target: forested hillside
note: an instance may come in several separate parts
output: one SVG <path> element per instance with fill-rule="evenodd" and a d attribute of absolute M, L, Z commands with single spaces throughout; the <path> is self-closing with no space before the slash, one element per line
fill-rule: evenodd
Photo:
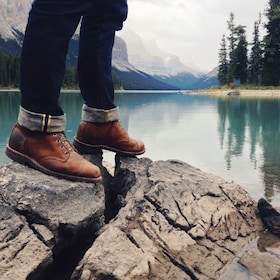
<path fill-rule="evenodd" d="M 19 77 L 20 57 L 20 53 L 6 53 L 0 49 L 0 88 L 19 88 Z M 63 88 L 69 88 L 73 89 L 78 88 L 78 82 L 76 70 L 77 68 L 67 63 Z M 122 88 L 121 80 L 120 80 L 113 71 L 113 77 L 116 90 Z"/>

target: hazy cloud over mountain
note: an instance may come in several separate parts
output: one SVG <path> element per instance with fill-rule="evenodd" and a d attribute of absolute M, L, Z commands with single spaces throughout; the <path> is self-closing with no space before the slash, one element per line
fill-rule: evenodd
<path fill-rule="evenodd" d="M 180 57 L 184 63 L 190 65 L 194 64 L 201 69 L 210 70 L 217 66 L 218 60 L 218 50 L 220 46 L 222 35 L 227 32 L 227 22 L 232 11 L 235 15 L 235 23 L 247 26 L 247 35 L 249 42 L 253 31 L 254 22 L 259 18 L 259 13 L 263 13 L 269 0 L 237 0 L 233 1 L 215 0 L 183 0 L 175 0 L 171 1 L 163 0 L 128 0 L 129 8 L 129 16 L 124 28 L 128 28 L 133 30 L 142 37 L 143 42 L 148 41 L 156 41 L 157 45 L 163 52 L 170 53 Z"/>
<path fill-rule="evenodd" d="M 158 52 L 177 56 L 185 65 L 205 71 L 211 71 L 218 63 L 218 52 L 223 33 L 228 34 L 227 27 L 227 22 L 229 18 L 229 14 L 233 12 L 235 16 L 235 23 L 247 26 L 247 36 L 249 43 L 252 36 L 254 22 L 258 19 L 259 13 L 263 13 L 269 0 L 237 0 L 233 1 L 215 0 L 174 0 L 170 1 L 166 0 L 128 0 L 129 10 L 128 18 L 124 25 L 124 30 L 119 33 L 119 37 L 127 28 L 131 30 L 140 37 L 147 50 L 154 55 Z M 14 32 L 11 26 L 17 30 L 24 31 L 25 26 L 28 13 L 32 0 L 0 0 L 0 4 L 1 10 L 0 15 L 1 37 L 10 39 Z"/>

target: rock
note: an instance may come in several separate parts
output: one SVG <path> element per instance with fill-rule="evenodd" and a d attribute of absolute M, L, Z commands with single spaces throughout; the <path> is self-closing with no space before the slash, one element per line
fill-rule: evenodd
<path fill-rule="evenodd" d="M 231 91 L 226 94 L 229 96 L 240 96 L 240 92 L 236 90 L 237 91 Z"/>
<path fill-rule="evenodd" d="M 178 161 L 164 161 L 152 162 L 146 159 L 137 160 L 128 158 L 122 158 L 116 168 L 116 175 L 132 172 L 130 176 L 122 178 L 122 183 L 119 188 L 124 191 L 123 198 L 127 203 L 120 211 L 116 218 L 103 228 L 102 232 L 88 251 L 72 275 L 72 279 L 195 279 L 216 279 L 224 273 L 226 267 L 251 239 L 255 239 L 262 226 L 260 219 L 256 216 L 257 205 L 242 188 L 233 183 L 228 183 L 216 176 L 205 173 L 185 163 Z M 131 189 L 127 188 L 122 186 L 131 186 Z"/>
<path fill-rule="evenodd" d="M 218 280 L 234 280 L 232 279 L 241 280 L 266 280 L 275 280 L 280 279 L 279 263 L 280 255 L 280 238 L 270 233 L 271 232 L 263 231 L 258 237 L 247 244 L 243 249 L 235 258 L 229 266 L 227 266 L 227 271 Z"/>
<path fill-rule="evenodd" d="M 114 174 L 102 166 L 102 156 L 84 155 L 87 159 L 102 167 L 103 183 L 95 184 L 72 182 L 48 176 L 22 165 L 11 163 L 0 167 L 0 208 L 1 212 L 0 233 L 0 272 L 3 279 L 54 280 L 65 280 L 116 279 L 120 280 L 133 279 L 231 279 L 238 272 L 246 272 L 249 278 L 237 279 L 254 279 L 255 274 L 261 277 L 277 277 L 277 268 L 280 264 L 280 258 L 274 246 L 280 242 L 276 235 L 268 242 L 260 243 L 260 236 L 264 229 L 263 223 L 258 215 L 257 203 L 238 185 L 211 174 L 206 173 L 181 161 L 173 160 L 154 162 L 146 158 L 129 158 L 117 156 Z M 254 267 L 253 256 L 258 260 L 258 271 Z M 262 267 L 266 270 L 261 274 Z"/>
<path fill-rule="evenodd" d="M 273 233 L 280 236 L 280 214 L 277 210 L 273 208 L 271 204 L 267 202 L 264 198 L 261 198 L 258 202 L 258 208 L 263 222 L 267 229 Z"/>
<path fill-rule="evenodd" d="M 12 163 L 0 167 L 0 199 L 1 214 L 0 233 L 0 271 L 1 279 L 44 279 L 49 273 L 53 274 L 55 270 L 63 269 L 60 260 L 64 258 L 69 263 L 81 255 L 85 246 L 91 244 L 104 222 L 104 190 L 102 184 L 89 184 L 64 180 L 45 175 L 28 167 L 16 163 Z M 69 252 L 69 248 L 76 253 L 72 258 Z M 80 239 L 84 239 L 81 245 Z"/>
<path fill-rule="evenodd" d="M 36 270 L 43 269 L 50 265 L 53 261 L 51 249 L 41 241 L 37 237 L 29 226 L 27 221 L 22 217 L 15 215 L 11 207 L 4 205 L 0 205 L 0 218 L 1 222 L 0 227 L 0 252 L 1 250 L 0 267 L 1 279 L 26 279 L 26 276 L 32 274 L 36 275 Z"/>
<path fill-rule="evenodd" d="M 276 279 L 280 279 L 279 260 L 279 253 L 278 251 L 278 256 L 272 255 L 274 254 L 262 253 L 255 250 L 247 250 L 241 258 L 239 262 L 243 267 L 249 268 L 251 272 L 261 279 L 266 280 Z"/>

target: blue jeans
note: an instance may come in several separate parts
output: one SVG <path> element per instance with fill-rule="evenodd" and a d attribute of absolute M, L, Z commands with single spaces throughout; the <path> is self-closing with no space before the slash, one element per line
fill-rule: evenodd
<path fill-rule="evenodd" d="M 78 72 L 79 84 L 82 96 L 84 98 L 86 106 L 93 108 L 108 110 L 116 108 L 114 104 L 114 88 L 111 70 L 112 49 L 114 43 L 115 31 L 120 30 L 127 15 L 127 0 L 35 0 L 31 9 L 22 48 L 20 85 L 22 96 L 21 107 L 30 112 L 42 115 L 61 116 L 64 114 L 59 102 L 59 96 L 65 73 L 65 62 L 68 49 L 68 44 L 78 25 L 81 21 L 79 44 L 78 65 Z"/>

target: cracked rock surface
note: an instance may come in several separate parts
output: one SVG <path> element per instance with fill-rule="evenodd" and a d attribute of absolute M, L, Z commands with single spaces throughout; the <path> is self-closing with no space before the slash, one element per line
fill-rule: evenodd
<path fill-rule="evenodd" d="M 225 279 L 240 279 L 236 270 L 233 278 L 228 277 L 232 271 L 228 267 L 235 258 L 251 241 L 256 239 L 263 226 L 260 219 L 257 215 L 257 205 L 242 188 L 235 184 L 226 182 L 221 178 L 204 172 L 185 163 L 176 160 L 152 162 L 147 159 L 138 160 L 126 158 L 122 158 L 116 168 L 116 175 L 129 171 L 133 173 L 126 185 L 132 185 L 131 189 L 124 194 L 125 206 L 121 208 L 116 218 L 103 228 L 102 232 L 88 251 L 72 275 L 72 279 L 217 279 L 225 275 Z M 249 278 L 251 277 L 250 268 L 238 263 L 232 269 L 238 265 L 239 272 L 246 270 Z M 129 182 L 133 177 L 133 185 Z"/>
<path fill-rule="evenodd" d="M 257 203 L 251 199 L 247 192 L 235 183 L 226 181 L 219 177 L 204 172 L 183 162 L 175 160 L 153 162 L 146 158 L 136 158 L 116 157 L 116 166 L 113 176 L 92 156 L 87 156 L 88 159 L 102 167 L 103 183 L 95 184 L 72 182 L 51 177 L 24 166 L 14 163 L 0 166 L 0 279 L 60 279 L 84 280 L 97 279 L 203 279 L 280 279 L 280 244 L 279 237 L 263 232 L 264 227 L 258 214 Z"/>
<path fill-rule="evenodd" d="M 72 182 L 48 176 L 25 166 L 15 163 L 11 163 L 0 167 L 0 279 L 6 280 L 35 279 L 67 279 L 66 275 L 69 271 L 69 264 L 79 257 L 87 243 L 87 239 L 92 241 L 104 223 L 104 193 L 102 184 L 87 184 L 79 182 Z M 63 271 L 63 266 L 66 261 L 68 265 L 67 272 Z M 65 278 L 60 278 L 58 270 L 61 270 Z"/>

